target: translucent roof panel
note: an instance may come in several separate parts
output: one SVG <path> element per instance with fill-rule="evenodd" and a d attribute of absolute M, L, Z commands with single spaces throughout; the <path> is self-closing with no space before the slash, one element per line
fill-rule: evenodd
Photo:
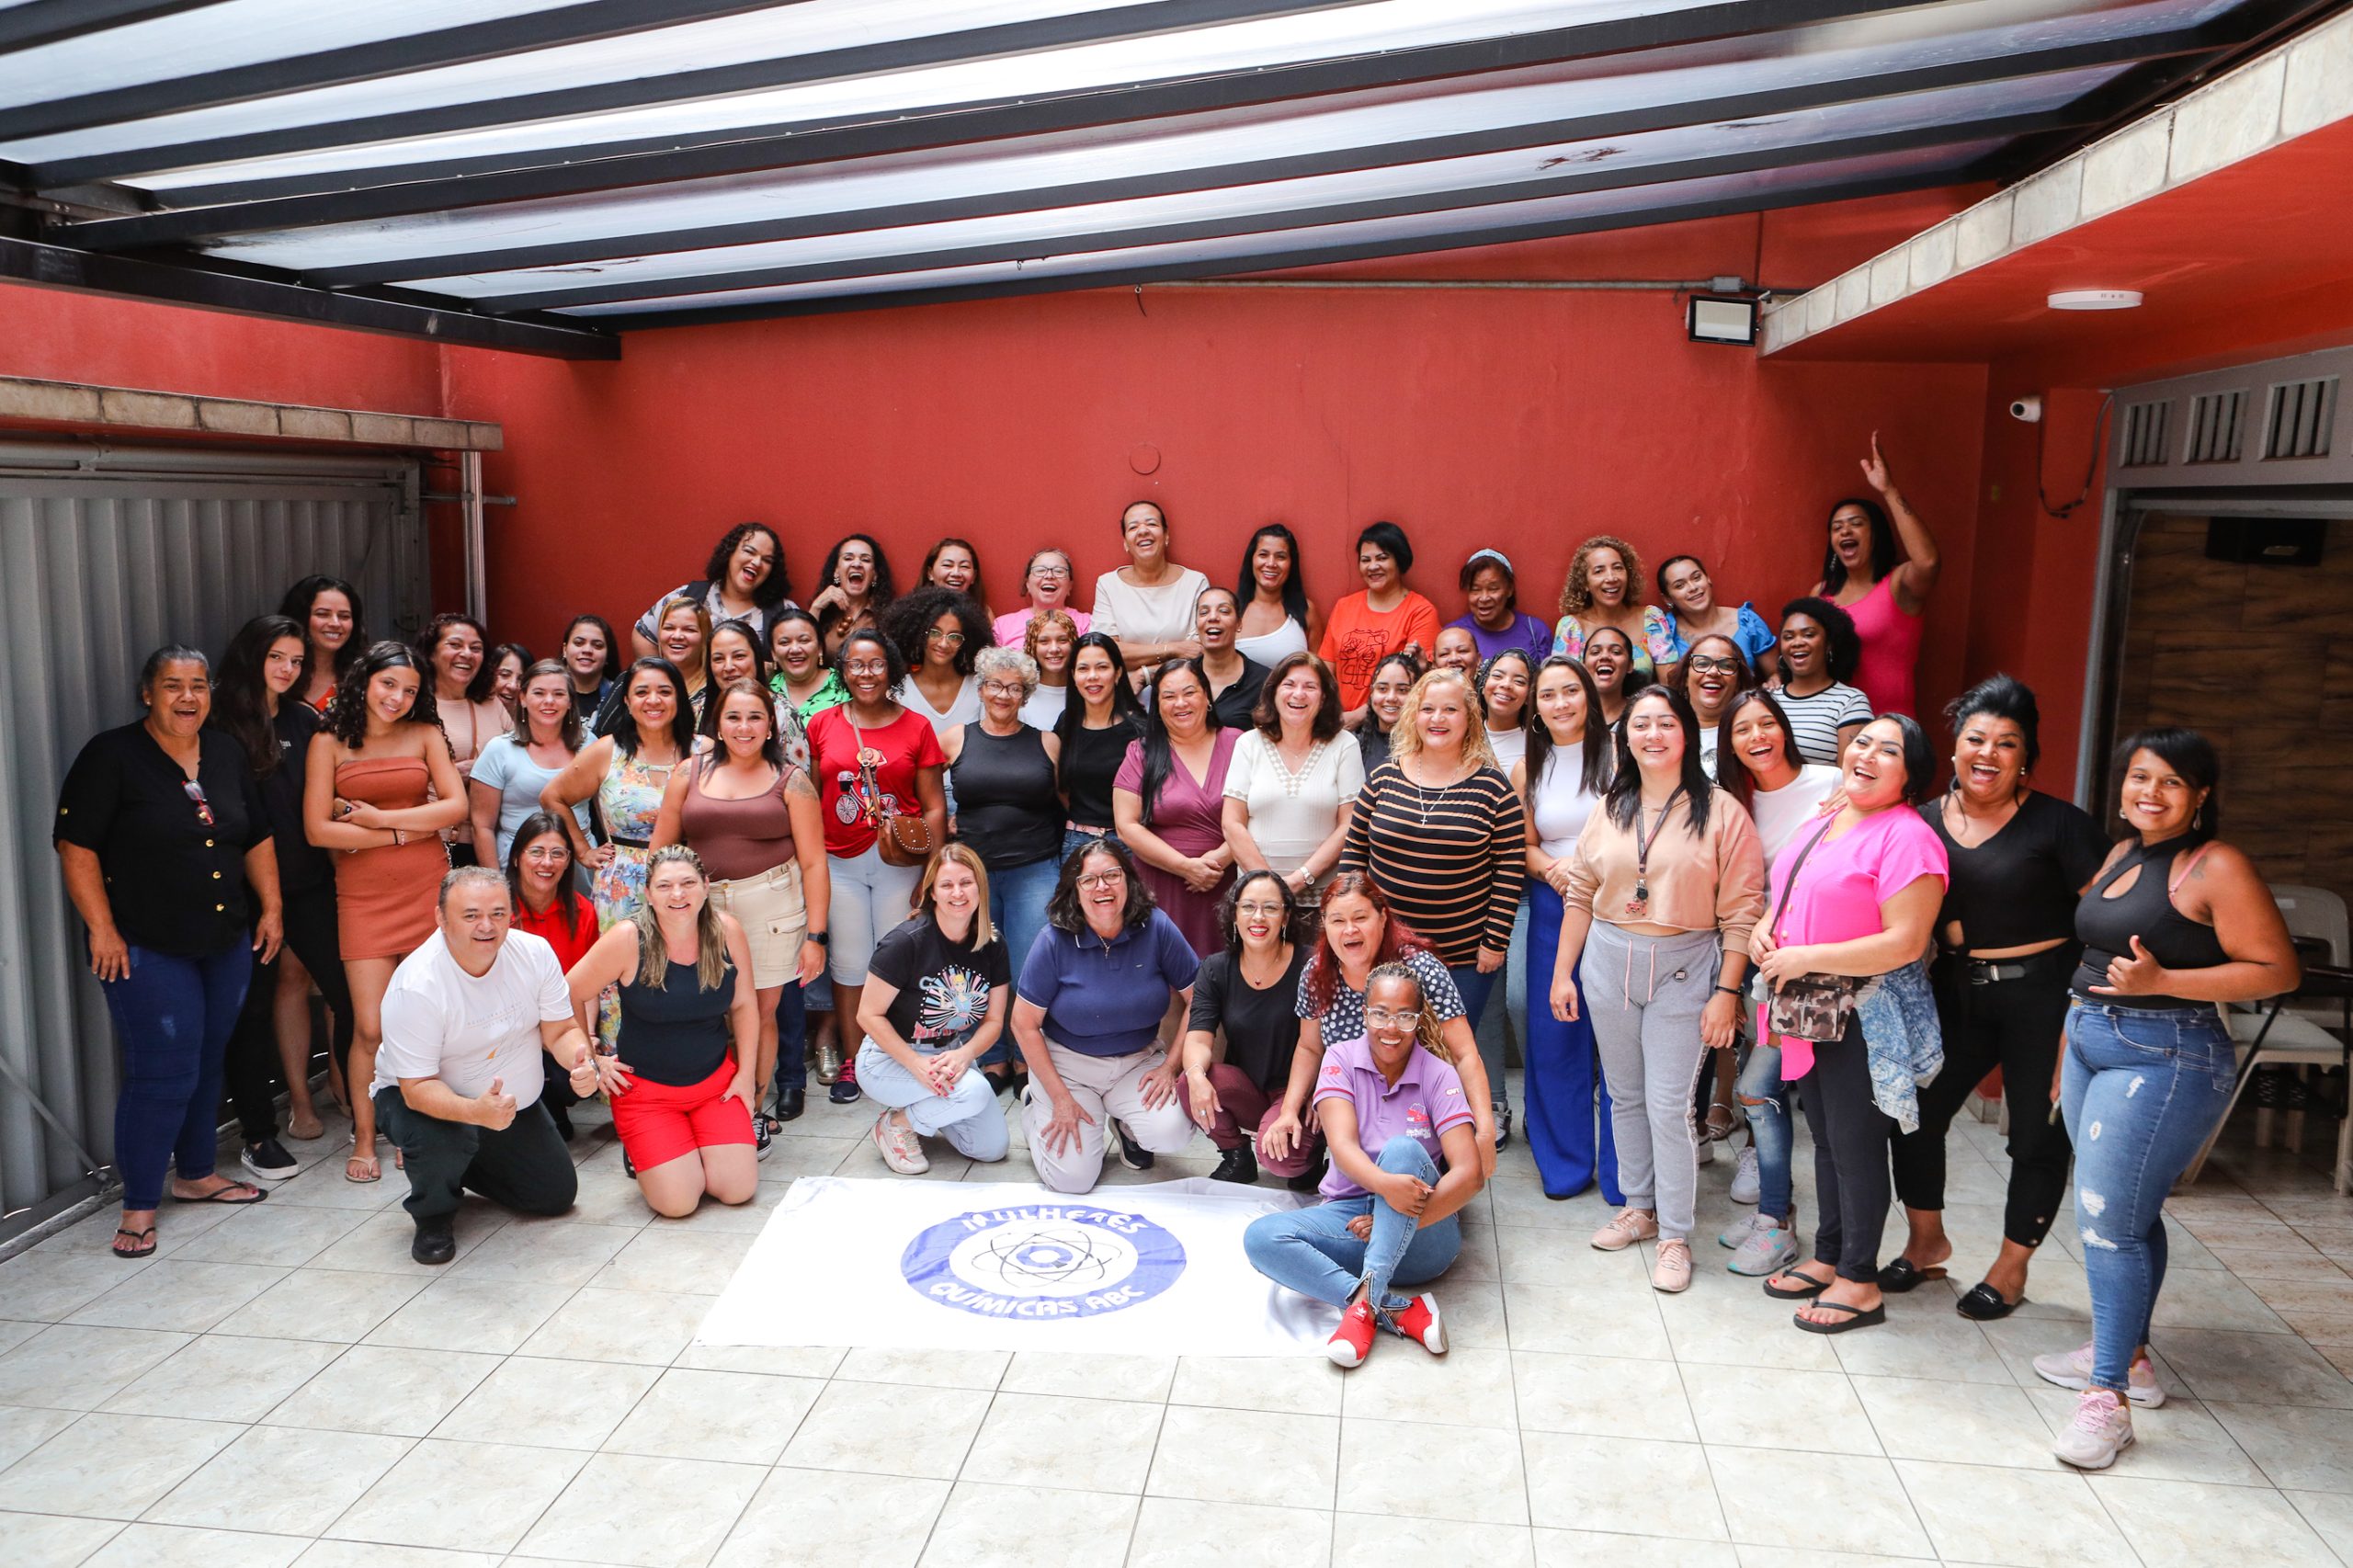
<path fill-rule="evenodd" d="M 654 300 L 566 309 L 559 314 L 625 323 L 629 315 L 683 309 L 787 304 L 870 292 L 883 294 L 939 288 L 1127 273 L 1141 269 L 1190 269 L 1191 274 L 1241 275 L 1263 269 L 1271 256 L 1289 267 L 1337 257 L 1317 255 L 1378 246 L 1396 251 L 1441 250 L 1461 244 L 1463 236 L 1508 226 L 1573 226 L 1614 219 L 1631 224 L 1664 210 L 1722 205 L 1728 210 L 1780 203 L 1813 191 L 1835 191 L 1862 181 L 1927 176 L 1959 168 L 2000 143 L 1984 142 L 1907 153 L 1837 161 L 1758 174 L 1671 182 L 1629 190 L 1574 196 L 1405 217 L 1364 221 L 1282 233 L 1106 250 L 1042 259 L 934 269 L 882 278 L 688 293 Z"/>
<path fill-rule="evenodd" d="M 1606 168 L 1631 179 L 1636 170 L 1698 160 L 1770 153 L 1923 128 L 1956 127 L 1949 140 L 1962 140 L 1972 120 L 2055 108 L 2111 79 L 2122 67 L 2113 66 L 2007 83 L 1977 85 L 1842 105 L 1765 119 L 1687 127 L 1603 140 L 1556 143 L 1495 153 L 909 227 L 867 229 L 820 237 L 673 253 L 597 264 L 418 279 L 412 287 L 466 299 L 492 299 L 597 286 L 644 287 L 668 280 L 724 281 L 712 275 L 868 261 L 886 267 L 894 256 L 980 247 L 1057 244 L 1098 234 L 1226 222 L 1280 228 L 1294 215 L 1367 202 L 1407 202 L 1463 191 L 1507 189 Z"/>
<path fill-rule="evenodd" d="M 1063 136 L 1027 138 L 621 191 L 248 235 L 211 247 L 236 259 L 301 270 L 384 264 L 512 247 L 595 244 L 615 239 L 840 214 L 944 199 L 1200 171 L 1202 183 L 1215 183 L 1221 166 L 1283 159 L 1324 159 L 1376 150 L 1421 140 L 1844 83 L 1869 84 L 1894 71 L 2004 59 L 2031 51 L 2129 38 L 2196 14 L 2180 0 L 2093 10 L 2082 0 L 2022 8 L 2018 0 L 1955 0 L 1932 18 L 1958 30 L 1923 33 L 1928 17 L 1907 11 L 1902 37 L 1842 23 L 1631 57 L 1616 56 L 1498 75 L 1513 85 L 1490 86 L 1478 77 Z"/>
<path fill-rule="evenodd" d="M 383 141 L 180 172 L 181 184 L 306 171 L 361 167 L 794 120 L 911 113 L 928 108 L 1112 86 L 1518 34 L 1697 7 L 1706 0 L 1369 0 L 1362 4 L 804 85 L 392 142 Z M 364 114 L 511 97 L 517 93 L 752 58 L 773 58 L 896 37 L 925 36 L 911 15 L 920 10 L 937 18 L 931 31 L 962 30 L 1049 7 L 1023 0 L 805 0 L 772 11 L 396 78 L 0 144 L 0 156 L 29 164 L 290 125 L 331 124 Z M 763 39 L 697 43 L 682 62 L 671 57 L 683 36 L 758 26 Z M 155 176 L 140 183 L 168 189 L 172 179 Z M 1053 11 L 1086 7 L 1060 0 Z"/>

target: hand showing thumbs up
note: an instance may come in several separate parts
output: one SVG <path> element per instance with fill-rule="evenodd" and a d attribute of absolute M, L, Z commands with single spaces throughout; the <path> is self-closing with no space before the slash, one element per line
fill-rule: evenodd
<path fill-rule="evenodd" d="M 486 1091 L 473 1101 L 476 1112 L 474 1119 L 481 1125 L 492 1131 L 503 1131 L 511 1125 L 517 1114 L 517 1102 L 513 1096 L 504 1092 L 503 1078 L 494 1079 Z"/>
<path fill-rule="evenodd" d="M 2107 969 L 2108 984 L 2091 986 L 2096 994 L 2129 995 L 2163 994 L 2170 988 L 2167 971 L 2148 953 L 2138 936 L 2130 937 L 2131 954 L 2113 957 Z"/>

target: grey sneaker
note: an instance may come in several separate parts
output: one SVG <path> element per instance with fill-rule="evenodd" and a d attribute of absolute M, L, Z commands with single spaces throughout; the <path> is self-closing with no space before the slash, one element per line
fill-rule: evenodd
<path fill-rule="evenodd" d="M 1719 1234 L 1718 1244 L 1724 1248 L 1738 1248 L 1764 1217 L 1752 1212 L 1741 1216 Z"/>
<path fill-rule="evenodd" d="M 2034 1358 L 2032 1364 L 2035 1374 L 2056 1386 L 2079 1391 L 2089 1391 L 2095 1347 L 2087 1343 L 2075 1351 L 2052 1353 Z M 2128 1374 L 2128 1397 L 2131 1403 L 2153 1409 L 2164 1405 L 2168 1396 L 2156 1379 L 2152 1362 L 2145 1357 L 2136 1357 Z"/>
<path fill-rule="evenodd" d="M 2112 1465 L 2120 1452 L 2135 1441 L 2128 1401 L 2117 1399 L 2110 1390 L 2088 1389 L 2081 1392 L 2074 1418 L 2053 1441 L 2052 1451 L 2062 1461 L 2082 1470 L 2103 1470 Z"/>
<path fill-rule="evenodd" d="M 1735 1173 L 1730 1189 L 1731 1199 L 1736 1204 L 1752 1205 L 1760 1201 L 1761 1185 L 1757 1153 L 1752 1145 L 1740 1151 Z"/>
<path fill-rule="evenodd" d="M 1750 1231 L 1734 1250 L 1726 1266 L 1729 1270 L 1739 1275 L 1756 1277 L 1768 1276 L 1802 1261 L 1802 1254 L 1792 1228 L 1785 1224 L 1772 1224 L 1759 1217 Z"/>

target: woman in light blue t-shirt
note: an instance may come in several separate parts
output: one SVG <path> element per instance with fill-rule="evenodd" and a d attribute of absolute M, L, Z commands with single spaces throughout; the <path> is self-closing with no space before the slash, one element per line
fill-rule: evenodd
<path fill-rule="evenodd" d="M 540 808 L 540 791 L 571 762 L 583 743 L 583 726 L 574 701 L 571 675 L 563 661 L 548 659 L 536 662 L 524 674 L 518 728 L 493 739 L 474 760 L 468 785 L 476 844 L 496 840 L 496 865 L 505 865 L 515 833 L 523 822 Z M 591 827 L 585 802 L 573 809 L 584 833 Z"/>

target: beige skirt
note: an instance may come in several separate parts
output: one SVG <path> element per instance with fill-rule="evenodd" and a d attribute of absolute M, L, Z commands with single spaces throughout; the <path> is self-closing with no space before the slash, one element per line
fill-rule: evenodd
<path fill-rule="evenodd" d="M 782 987 L 795 977 L 807 923 L 799 861 L 790 860 L 755 877 L 733 881 L 711 881 L 710 897 L 714 908 L 734 916 L 746 935 L 756 988 Z"/>

